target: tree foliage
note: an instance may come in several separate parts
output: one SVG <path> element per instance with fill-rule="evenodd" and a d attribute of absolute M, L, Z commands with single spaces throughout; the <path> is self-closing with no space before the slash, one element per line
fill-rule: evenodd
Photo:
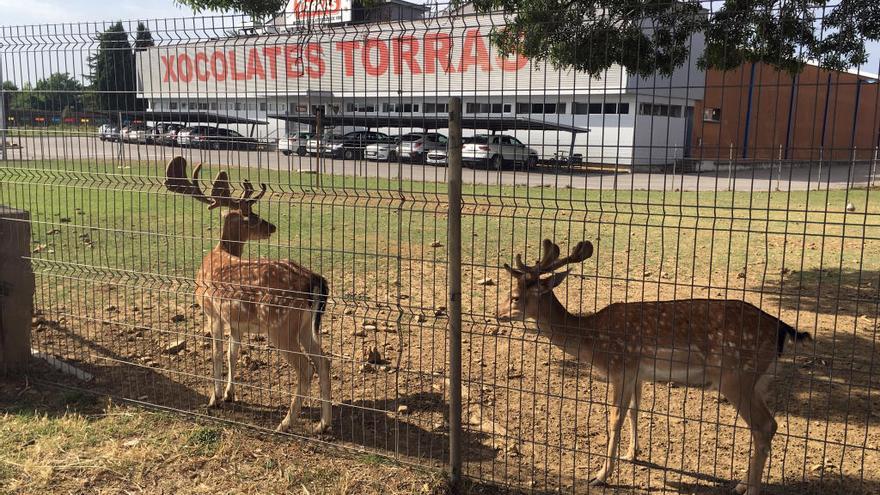
<path fill-rule="evenodd" d="M 150 47 L 155 46 L 155 44 L 150 31 L 142 22 L 139 22 L 137 28 L 134 47 L 135 51 L 142 51 Z"/>
<path fill-rule="evenodd" d="M 656 73 L 667 75 L 694 56 L 702 68 L 732 69 L 746 62 L 763 62 L 793 72 L 799 70 L 807 60 L 813 60 L 828 68 L 841 69 L 862 65 L 867 61 L 866 40 L 880 40 L 880 3 L 876 0 L 723 0 L 710 12 L 699 0 L 488 0 L 473 0 L 473 4 L 478 13 L 503 12 L 505 24 L 493 29 L 490 37 L 503 54 L 519 53 L 533 60 L 546 60 L 558 67 L 575 69 L 597 77 L 614 64 L 622 65 L 631 72 L 645 76 Z M 697 36 L 705 36 L 705 51 L 691 54 L 692 48 L 699 46 Z M 457 0 L 459 6 L 468 2 Z"/>
<path fill-rule="evenodd" d="M 135 58 L 129 36 L 120 21 L 109 27 L 106 31 L 98 35 L 98 52 L 88 60 L 91 71 L 91 78 L 96 110 L 111 111 L 143 110 L 143 103 L 136 99 L 137 82 Z"/>
<path fill-rule="evenodd" d="M 250 16 L 256 19 L 261 19 L 267 16 L 280 12 L 288 2 L 288 0 L 175 0 L 176 3 L 192 8 L 195 12 L 214 11 L 230 11 L 241 12 Z"/>
<path fill-rule="evenodd" d="M 9 81 L 3 83 L 3 89 L 10 92 L 5 94 L 8 109 L 59 111 L 78 111 L 83 109 L 84 103 L 84 85 L 67 73 L 54 73 L 39 81 L 34 85 L 25 83 L 21 89 Z"/>

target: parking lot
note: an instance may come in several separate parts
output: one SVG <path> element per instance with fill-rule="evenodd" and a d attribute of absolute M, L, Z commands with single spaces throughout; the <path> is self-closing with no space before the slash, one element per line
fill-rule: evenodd
<path fill-rule="evenodd" d="M 555 169 L 544 164 L 529 172 L 508 170 L 465 169 L 463 181 L 470 184 L 538 186 L 576 189 L 698 191 L 753 191 L 833 189 L 870 185 L 877 164 L 858 163 L 851 165 L 799 167 L 744 168 L 733 173 L 726 170 L 698 173 L 681 173 L 670 166 L 664 171 L 630 173 L 622 168 L 620 173 L 615 173 L 612 166 Z M 296 172 L 322 172 L 327 174 L 438 182 L 446 182 L 446 167 L 397 162 L 373 162 L 361 159 L 349 160 L 311 157 L 285 156 L 276 150 L 254 151 L 218 151 L 102 141 L 94 135 L 57 135 L 43 130 L 9 139 L 20 146 L 7 150 L 7 158 L 13 160 L 81 160 L 85 159 L 164 162 L 179 154 L 185 156 L 189 161 Z"/>

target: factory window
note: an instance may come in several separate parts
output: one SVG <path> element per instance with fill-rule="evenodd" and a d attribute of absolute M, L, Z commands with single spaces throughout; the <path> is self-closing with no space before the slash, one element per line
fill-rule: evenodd
<path fill-rule="evenodd" d="M 236 102 L 235 101 L 234 106 L 235 111 L 241 111 L 242 109 L 242 103 L 240 102 Z"/>
<path fill-rule="evenodd" d="M 178 103 L 176 102 L 169 102 L 169 109 L 172 110 L 177 110 L 178 108 Z"/>
<path fill-rule="evenodd" d="M 348 102 L 346 105 L 346 112 L 374 112 L 375 108 L 373 104 L 369 103 L 364 103 Z"/>
<path fill-rule="evenodd" d="M 491 105 L 488 103 L 484 103 L 468 102 L 466 105 L 466 113 L 470 114 L 485 113 L 490 113 L 491 109 Z"/>
<path fill-rule="evenodd" d="M 424 105 L 425 113 L 448 113 L 448 103 L 425 103 Z"/>
<path fill-rule="evenodd" d="M 619 103 L 618 106 L 618 114 L 629 114 L 629 103 Z"/>
<path fill-rule="evenodd" d="M 666 117 L 681 118 L 682 114 L 682 107 L 679 105 L 671 105 L 659 104 L 641 103 L 639 113 L 642 115 L 646 115 Z"/>
<path fill-rule="evenodd" d="M 544 114 L 564 114 L 566 110 L 566 103 L 517 103 L 517 113 Z"/>
<path fill-rule="evenodd" d="M 210 110 L 215 111 L 218 109 L 218 105 L 217 102 L 211 102 L 210 105 Z"/>
<path fill-rule="evenodd" d="M 705 108 L 703 114 L 703 120 L 710 122 L 721 122 L 721 108 Z"/>
<path fill-rule="evenodd" d="M 419 105 L 410 103 L 382 103 L 382 112 L 394 113 L 398 112 L 403 113 L 408 113 L 419 112 Z"/>
<path fill-rule="evenodd" d="M 198 109 L 201 110 L 208 110 L 208 104 L 206 103 L 198 103 Z"/>
<path fill-rule="evenodd" d="M 265 102 L 261 102 L 259 105 L 259 110 L 262 111 L 267 111 L 267 103 Z"/>

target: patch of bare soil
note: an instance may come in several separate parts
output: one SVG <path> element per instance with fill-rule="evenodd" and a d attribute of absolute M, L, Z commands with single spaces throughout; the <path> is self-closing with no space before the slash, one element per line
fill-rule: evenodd
<path fill-rule="evenodd" d="M 660 273 L 638 282 L 599 277 L 558 289 L 562 301 L 591 301 L 595 293 L 611 299 L 669 299 L 675 297 L 741 297 L 814 334 L 815 345 L 788 351 L 778 363 L 771 404 L 779 425 L 765 476 L 768 494 L 880 493 L 880 397 L 877 393 L 876 305 L 867 313 L 856 297 L 816 298 L 814 308 L 795 307 L 782 296 L 768 297 L 760 291 L 696 290 Z M 359 452 L 370 452 L 431 467 L 441 467 L 448 457 L 446 349 L 445 264 L 409 261 L 398 276 L 375 276 L 383 267 L 364 273 L 334 273 L 329 276 L 334 291 L 323 331 L 323 348 L 332 355 L 334 423 L 331 433 L 316 437 L 302 424 L 292 434 Z M 508 283 L 497 270 L 469 267 L 465 272 L 465 326 L 464 347 L 466 474 L 473 479 L 538 491 L 587 492 L 587 482 L 601 464 L 605 453 L 607 385 L 584 364 L 571 361 L 522 326 L 499 326 L 491 316 Z M 96 375 L 87 386 L 95 391 L 273 430 L 285 413 L 295 379 L 283 358 L 260 335 L 248 335 L 237 371 L 238 401 L 219 410 L 206 410 L 210 380 L 210 337 L 201 326 L 201 312 L 191 295 L 191 288 L 59 279 L 42 281 L 65 291 L 65 298 L 37 298 L 41 312 L 34 322 L 34 346 Z M 748 431 L 718 392 L 658 383 L 645 385 L 639 425 L 641 454 L 636 462 L 621 462 L 604 493 L 727 493 L 744 474 L 752 447 Z M 713 279 L 714 288 L 761 283 L 733 272 L 723 280 Z M 318 421 L 314 402 L 303 423 Z M 815 286 L 805 286 L 796 289 L 807 295 Z M 625 424 L 622 441 L 626 444 L 629 430 Z M 412 258 L 431 259 L 423 251 Z M 310 395 L 318 396 L 316 378 Z"/>

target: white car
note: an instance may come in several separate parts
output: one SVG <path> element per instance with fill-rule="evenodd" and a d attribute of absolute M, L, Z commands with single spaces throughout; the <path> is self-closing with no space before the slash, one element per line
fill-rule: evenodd
<path fill-rule="evenodd" d="M 132 143 L 149 144 L 152 140 L 152 128 L 148 126 L 144 126 L 134 126 L 130 127 L 125 137 L 125 140 Z"/>
<path fill-rule="evenodd" d="M 437 133 L 410 133 L 401 136 L 398 148 L 397 153 L 401 159 L 413 161 L 423 161 L 426 157 L 427 153 L 434 150 L 446 150 L 448 139 L 445 135 Z"/>
<path fill-rule="evenodd" d="M 397 150 L 398 146 L 397 142 L 380 142 L 367 145 L 364 149 L 364 158 L 376 161 L 395 161 L 398 157 Z"/>
<path fill-rule="evenodd" d="M 283 138 L 279 139 L 278 146 L 279 151 L 286 156 L 288 156 L 294 153 L 300 156 L 304 156 L 307 152 L 307 147 L 308 141 L 314 137 L 314 133 L 308 132 L 295 132 Z"/>
<path fill-rule="evenodd" d="M 462 152 L 463 165 L 469 165 L 474 166 L 483 165 L 496 170 L 500 170 L 507 164 L 529 168 L 534 167 L 539 162 L 539 155 L 535 150 L 525 145 L 513 136 L 500 134 L 496 135 L 475 135 L 468 143 L 463 145 Z"/>
<path fill-rule="evenodd" d="M 426 163 L 436 165 L 445 165 L 447 162 L 447 153 L 446 149 L 434 149 L 436 150 L 429 151 L 426 156 Z"/>

